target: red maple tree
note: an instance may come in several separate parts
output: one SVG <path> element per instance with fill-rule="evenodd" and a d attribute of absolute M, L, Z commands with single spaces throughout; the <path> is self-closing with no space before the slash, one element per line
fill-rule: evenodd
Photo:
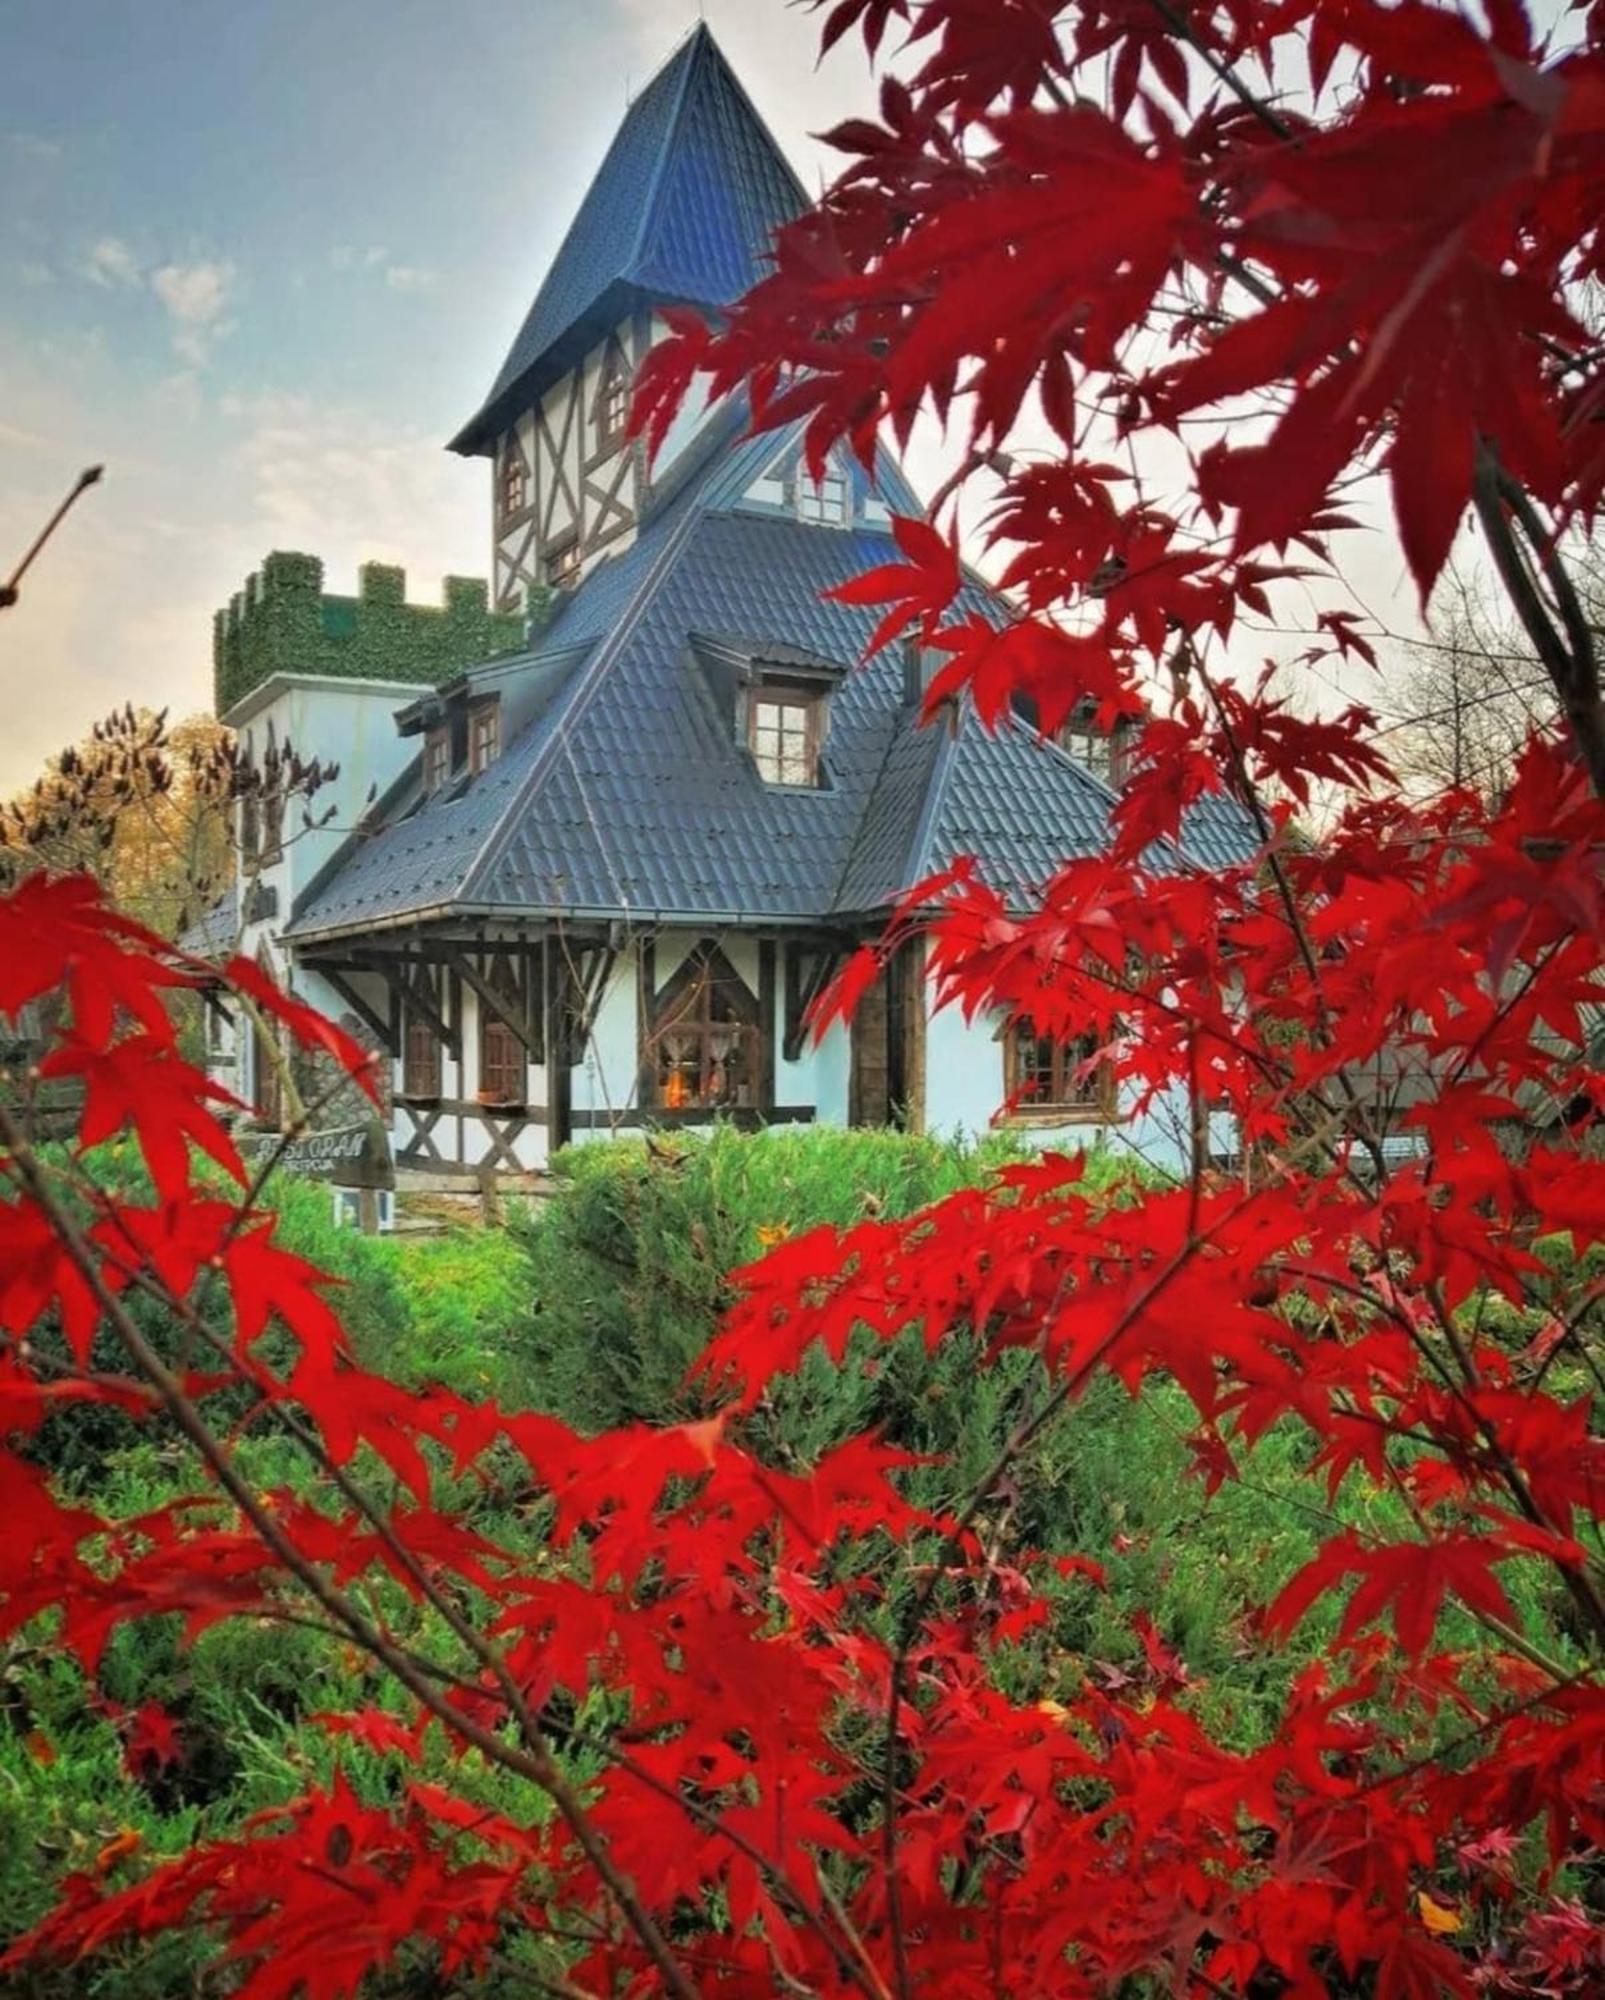
<path fill-rule="evenodd" d="M 907 28 L 918 69 L 884 84 L 881 121 L 842 128 L 843 178 L 780 242 L 775 274 L 717 328 L 684 319 L 650 361 L 638 418 L 661 429 L 695 374 L 749 394 L 759 428 L 806 417 L 814 464 L 843 438 L 865 457 L 933 410 L 969 427 L 960 473 L 995 479 L 993 530 L 1026 610 L 1004 631 L 962 613 L 955 542 L 937 527 L 900 523 L 901 558 L 847 589 L 950 658 L 928 706 L 965 696 L 997 726 L 1054 725 L 1081 703 L 1142 721 L 1112 853 L 1064 867 L 1025 916 L 968 868 L 914 893 L 850 984 L 917 928 L 944 999 L 1099 1043 L 1132 1088 L 1235 1121 L 1242 1171 L 1097 1192 L 1077 1161 L 1048 1157 L 916 1218 L 794 1238 L 738 1277 L 739 1299 L 701 1363 L 712 1419 L 583 1439 L 548 1417 L 396 1385 L 355 1365 L 320 1274 L 282 1248 L 163 1004 L 201 973 L 73 882 L 31 881 L 0 904 L 0 1013 L 62 992 L 66 1025 L 40 1073 L 76 1080 L 85 1145 L 125 1129 L 144 1147 L 153 1198 L 113 1198 L 30 1139 L 26 1088 L 0 1102 L 0 1422 L 0 1635 L 46 1618 L 91 1678 L 117 1625 L 151 1615 L 310 1621 L 382 1666 L 394 1699 L 325 1726 L 406 1757 L 433 1731 L 463 1779 L 368 1803 L 344 1780 L 115 1889 L 86 1876 L 5 1963 L 12 1970 L 178 1925 L 213 1927 L 254 1998 L 348 1994 L 407 1943 L 431 1945 L 446 1979 L 480 1966 L 510 1925 L 561 1940 L 563 1994 L 1410 1996 L 1593 1994 L 1605 1979 L 1598 1862 L 1605 1837 L 1605 1456 L 1599 1287 L 1580 1262 L 1605 1233 L 1597 1027 L 1605 966 L 1605 741 L 1592 639 L 1568 582 L 1561 537 L 1591 524 L 1605 477 L 1605 352 L 1579 320 L 1605 213 L 1605 15 L 1591 7 L 1546 47 L 1515 0 L 1482 10 L 1303 0 L 835 0 L 825 38 Z M 1099 1550 L 1006 1548 L 980 1530 L 989 1501 L 1047 1426 L 1098 1377 L 1173 1380 L 1194 1406 L 1198 1477 L 1218 1487 L 1272 1425 L 1306 1438 L 1314 1478 L 1389 1490 L 1408 1534 L 1346 1522 L 1262 1611 L 1267 1642 L 1340 1601 L 1333 1643 L 1257 1750 L 1215 1740 L 1162 1633 L 1143 1627 L 1144 1675 L 1121 1688 L 1065 1672 L 1051 1640 L 1064 1591 L 1097 1588 Z M 1385 474 L 1403 552 L 1425 596 L 1472 508 L 1565 713 L 1565 731 L 1532 740 L 1499 798 L 1401 796 L 1363 706 L 1315 721 L 1209 665 L 1209 654 L 1296 569 L 1342 563 L 1344 485 Z M 1048 1385 L 959 1508 L 933 1518 L 906 1499 L 900 1454 L 866 1434 L 802 1470 L 765 1462 L 753 1413 L 817 1343 L 845 1367 L 907 1328 L 1040 1356 Z M 89 1400 L 173 1424 L 194 1451 L 195 1493 L 132 1522 L 67 1501 L 19 1444 L 57 1403 Z M 1253 819 L 1255 858 L 1207 875 L 1166 859 L 1185 812 L 1223 792 Z M 532 1563 L 453 1502 L 470 1478 L 514 1482 L 552 1508 L 550 1552 Z M 266 1420 L 297 1440 L 318 1485 L 259 1492 L 238 1465 L 240 1427 Z M 1116 453 L 1154 432 L 1181 439 L 1182 499 L 1161 508 Z M 363 1054 L 239 963 L 228 974 L 359 1078 Z M 529 1779 L 551 1811 L 524 1825 L 472 1802 L 485 1763 Z M 1508 1591 L 1513 1566 L 1544 1575 L 1570 1650 L 1554 1658 Z M 1316 655 L 1365 653 L 1362 627 L 1342 608 L 1323 613 Z M 173 1732 L 141 1713 L 127 1743 L 141 1769 L 173 1753 Z M 1008 457 L 1033 410 L 1059 443 L 1049 457 Z M 1315 783 L 1335 800 L 1314 843 L 1291 820 Z M 1473 1651 L 1442 1644 L 1449 1605 L 1482 1631 Z M 230 1202 L 194 1166 L 195 1147 L 242 1189 Z"/>

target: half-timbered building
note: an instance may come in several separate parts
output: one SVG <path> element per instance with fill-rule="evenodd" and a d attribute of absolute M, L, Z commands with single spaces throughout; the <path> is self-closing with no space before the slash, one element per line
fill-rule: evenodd
<path fill-rule="evenodd" d="M 871 479 L 844 455 L 811 480 L 794 433 L 747 438 L 741 409 L 690 403 L 653 464 L 626 434 L 630 382 L 672 303 L 718 309 L 760 276 L 770 235 L 805 199 L 797 179 L 707 30 L 699 27 L 631 106 L 483 405 L 453 442 L 488 467 L 493 528 L 492 615 L 533 609 L 523 644 L 417 686 L 409 677 L 304 675 L 282 660 L 227 711 L 241 735 L 293 734 L 298 750 L 341 762 L 330 828 L 250 860 L 242 945 L 382 1047 L 389 1067 L 391 1139 L 400 1168 L 441 1178 L 539 1172 L 559 1145 L 657 1126 L 871 1122 L 978 1131 L 1010 1100 L 1029 1130 L 1062 1143 L 1115 1132 L 1149 1155 L 1174 1161 L 1189 1137 L 1155 1111 L 1135 1120 L 1087 1049 L 933 1009 L 917 950 L 904 952 L 853 1022 L 813 1041 L 803 1027 L 809 1003 L 905 887 L 964 852 L 1018 904 L 1066 858 L 1104 847 L 1116 798 L 1113 746 L 1076 732 L 1048 742 L 1026 725 L 988 732 L 962 700 L 922 728 L 923 658 L 891 649 L 862 664 L 874 614 L 824 599 L 827 590 L 890 558 L 890 519 L 920 504 L 889 458 Z M 1225 804 L 1195 813 L 1174 865 L 1209 866 L 1243 851 L 1238 815 Z M 242 1092 L 272 1116 L 271 1070 L 245 1037 Z"/>

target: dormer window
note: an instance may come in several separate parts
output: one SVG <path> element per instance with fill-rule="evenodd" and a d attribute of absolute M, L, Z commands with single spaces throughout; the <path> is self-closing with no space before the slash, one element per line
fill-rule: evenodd
<path fill-rule="evenodd" d="M 617 340 L 609 342 L 604 358 L 595 406 L 596 447 L 599 452 L 611 450 L 623 444 L 627 430 L 631 400 L 630 370 L 624 353 Z"/>
<path fill-rule="evenodd" d="M 803 467 L 798 469 L 797 508 L 800 519 L 808 523 L 840 527 L 849 525 L 852 517 L 852 497 L 849 477 L 839 466 L 832 462 L 826 468 L 823 476 L 816 484 Z"/>
<path fill-rule="evenodd" d="M 800 689 L 761 685 L 752 691 L 748 702 L 749 744 L 761 778 L 770 785 L 797 787 L 818 787 L 823 715 L 823 696 Z"/>
<path fill-rule="evenodd" d="M 579 538 L 575 533 L 550 550 L 545 559 L 546 581 L 550 587 L 561 590 L 571 590 L 577 586 L 581 572 L 581 559 Z"/>
<path fill-rule="evenodd" d="M 1131 732 L 1126 723 L 1119 723 L 1111 731 L 1097 727 L 1089 714 L 1083 712 L 1071 718 L 1056 731 L 1054 739 L 1060 749 L 1112 787 L 1118 789 L 1126 782 Z"/>
<path fill-rule="evenodd" d="M 529 471 L 515 434 L 504 444 L 499 473 L 498 496 L 499 513 L 503 521 L 510 521 L 523 513 L 528 505 Z"/>
<path fill-rule="evenodd" d="M 442 724 L 429 729 L 426 736 L 423 757 L 423 781 L 426 795 L 432 795 L 442 789 L 450 778 L 452 766 L 450 730 L 448 725 Z"/>
<path fill-rule="evenodd" d="M 469 718 L 469 763 L 471 772 L 477 775 L 499 759 L 501 744 L 499 698 L 494 696 L 471 707 Z"/>

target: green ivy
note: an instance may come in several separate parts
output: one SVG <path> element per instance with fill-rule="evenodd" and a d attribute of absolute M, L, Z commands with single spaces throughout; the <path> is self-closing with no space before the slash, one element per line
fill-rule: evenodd
<path fill-rule="evenodd" d="M 358 596 L 330 595 L 323 590 L 323 564 L 315 555 L 281 551 L 270 554 L 214 622 L 214 695 L 216 711 L 222 715 L 252 689 L 277 673 L 394 680 L 432 686 L 495 654 L 515 649 L 524 642 L 524 615 L 490 611 L 484 580 L 447 576 L 440 607 L 407 603 L 403 569 L 371 562 L 361 567 Z"/>

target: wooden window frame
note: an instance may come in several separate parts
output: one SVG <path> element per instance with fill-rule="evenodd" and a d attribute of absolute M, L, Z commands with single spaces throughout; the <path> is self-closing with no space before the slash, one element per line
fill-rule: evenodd
<path fill-rule="evenodd" d="M 762 782 L 769 787 L 796 791 L 821 789 L 820 768 L 824 720 L 824 694 L 809 689 L 761 682 L 750 691 L 747 703 L 747 743 Z M 804 717 L 804 756 L 809 776 L 800 782 L 766 769 L 766 753 L 760 749 L 760 712 L 766 708 L 801 711 Z"/>
<path fill-rule="evenodd" d="M 262 795 L 260 802 L 260 834 L 257 856 L 258 865 L 264 867 L 273 865 L 283 858 L 283 828 L 285 801 L 282 792 L 275 791 Z"/>
<path fill-rule="evenodd" d="M 697 1122 L 735 1111 L 763 1112 L 767 1073 L 766 1036 L 773 1036 L 774 1021 L 764 1022 L 762 1002 L 717 946 L 705 944 L 696 948 L 651 1002 L 643 1036 L 640 1095 L 645 1108 Z M 715 1079 L 737 1068 L 730 1058 L 744 1049 L 738 1072 L 746 1079 L 732 1094 L 714 1091 Z M 733 995 L 734 1021 L 714 1018 L 714 993 Z"/>
<path fill-rule="evenodd" d="M 1094 1073 L 1082 1083 L 1075 1083 L 1073 1075 L 1099 1042 L 1094 1031 L 1067 1042 L 1039 1034 L 1029 1022 L 1010 1022 L 1004 1028 L 1005 1085 L 1010 1117 L 1013 1122 L 1051 1124 L 1087 1123 L 1106 1124 L 1120 1122 L 1115 1066 L 1106 1058 L 1100 1061 Z M 1045 1096 L 1027 1095 L 1026 1045 L 1045 1044 L 1048 1052 L 1049 1094 Z"/>
<path fill-rule="evenodd" d="M 1088 720 L 1072 718 L 1062 724 L 1054 733 L 1054 741 L 1060 750 L 1117 791 L 1124 786 L 1128 774 L 1132 733 L 1123 723 L 1108 731 L 1097 730 Z M 1093 754 L 1093 745 L 1102 746 L 1099 754 Z"/>
<path fill-rule="evenodd" d="M 402 1010 L 402 1073 L 400 1096 L 410 1102 L 436 1102 L 442 1094 L 444 1051 L 437 1031 L 421 1012 L 404 1000 Z M 429 972 L 420 972 L 419 976 L 429 989 L 431 999 L 438 1007 L 441 996 L 437 982 Z"/>
<path fill-rule="evenodd" d="M 501 722 L 499 697 L 493 696 L 471 705 L 468 716 L 468 761 L 471 774 L 478 775 L 500 759 L 501 752 Z"/>
<path fill-rule="evenodd" d="M 816 485 L 804 467 L 799 466 L 796 477 L 795 498 L 797 517 L 806 524 L 842 529 L 851 527 L 854 516 L 853 494 L 851 475 L 833 462 L 828 464 L 823 477 Z M 829 511 L 826 502 L 827 492 L 839 487 L 841 495 L 841 512 Z"/>
<path fill-rule="evenodd" d="M 615 338 L 609 341 L 601 368 L 593 409 L 593 423 L 596 455 L 611 455 L 625 443 L 631 404 L 632 372 L 623 349 Z"/>
<path fill-rule="evenodd" d="M 254 790 L 242 794 L 239 800 L 238 836 L 242 863 L 249 869 L 259 865 L 261 845 L 261 819 L 260 802 Z"/>
<path fill-rule="evenodd" d="M 495 1014 L 482 999 L 478 999 L 478 1101 L 488 1107 L 500 1109 L 522 1109 L 527 1105 L 529 1053 L 525 1045 L 508 1023 Z M 524 1004 L 518 990 L 517 977 L 508 960 L 497 957 L 487 969 L 487 980 L 515 1010 Z"/>
<path fill-rule="evenodd" d="M 449 724 L 443 723 L 429 727 L 425 735 L 423 753 L 423 788 L 426 796 L 432 796 L 448 784 L 452 773 L 451 736 Z"/>
<path fill-rule="evenodd" d="M 499 521 L 504 525 L 514 522 L 527 513 L 530 505 L 529 488 L 530 484 L 529 469 L 515 434 L 504 444 L 497 469 L 497 509 Z"/>
<path fill-rule="evenodd" d="M 580 537 L 577 530 L 566 536 L 547 551 L 543 563 L 546 584 L 551 590 L 570 591 L 578 587 L 582 574 L 582 561 Z"/>
<path fill-rule="evenodd" d="M 283 1082 L 278 1063 L 274 1060 L 269 1037 L 253 1017 L 249 1022 L 250 1094 L 253 1117 L 256 1123 L 274 1131 L 282 1131 L 284 1127 L 284 1101 Z"/>

